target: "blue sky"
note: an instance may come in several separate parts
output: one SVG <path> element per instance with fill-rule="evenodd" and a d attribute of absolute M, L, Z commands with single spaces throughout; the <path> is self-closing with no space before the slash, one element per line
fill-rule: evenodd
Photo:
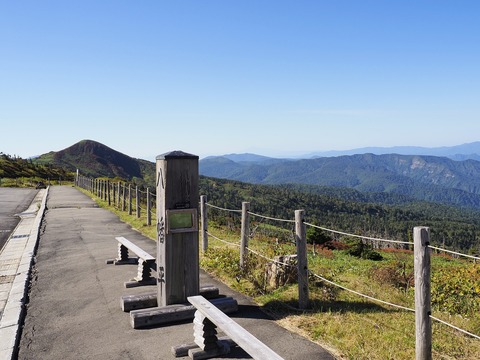
<path fill-rule="evenodd" d="M 249 152 L 272 156 L 292 156 L 315 151 L 352 149 L 357 147 L 410 145 L 431 147 L 456 145 L 480 140 L 480 1 L 392 1 L 292 0 L 98 1 L 14 1 L 0 0 L 0 152 L 25 157 L 63 149 L 83 139 L 92 139 L 131 156 L 153 161 L 156 155 L 173 150 L 181 150 L 202 156 Z"/>

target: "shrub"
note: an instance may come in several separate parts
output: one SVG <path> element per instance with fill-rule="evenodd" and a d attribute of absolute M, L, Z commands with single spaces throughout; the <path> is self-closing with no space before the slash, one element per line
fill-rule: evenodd
<path fill-rule="evenodd" d="M 373 250 L 372 246 L 366 244 L 361 240 L 350 240 L 346 243 L 350 246 L 346 251 L 347 254 L 360 258 L 377 261 L 382 260 L 383 258 L 380 253 Z"/>
<path fill-rule="evenodd" d="M 445 266 L 439 269 L 432 269 L 431 278 L 431 299 L 432 305 L 442 311 L 445 311 L 451 314 L 458 314 L 470 316 L 480 310 L 480 267 L 477 263 L 468 266 L 458 267 Z"/>

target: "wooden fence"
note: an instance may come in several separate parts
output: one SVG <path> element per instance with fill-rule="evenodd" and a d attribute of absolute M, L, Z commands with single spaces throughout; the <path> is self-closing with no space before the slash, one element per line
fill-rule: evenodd
<path fill-rule="evenodd" d="M 143 190 L 138 186 L 133 187 L 133 185 L 121 181 L 113 182 L 107 179 L 94 179 L 78 175 L 75 181 L 75 185 L 88 191 L 94 194 L 99 198 L 108 203 L 109 206 L 113 206 L 122 211 L 126 211 L 130 216 L 135 212 L 137 218 L 141 218 L 142 210 L 145 211 L 148 226 L 152 226 L 152 213 L 155 206 L 153 200 L 155 199 L 155 195 L 150 192 L 150 187 Z"/>

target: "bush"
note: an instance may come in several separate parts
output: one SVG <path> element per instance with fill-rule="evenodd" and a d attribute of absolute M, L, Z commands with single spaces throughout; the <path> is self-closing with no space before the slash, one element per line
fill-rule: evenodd
<path fill-rule="evenodd" d="M 442 311 L 445 311 L 451 314 L 459 314 L 469 316 L 480 311 L 480 266 L 476 264 L 454 268 L 450 266 L 443 267 L 439 269 L 432 269 L 431 278 L 431 299 L 432 305 Z"/>
<path fill-rule="evenodd" d="M 366 244 L 361 240 L 350 240 L 346 243 L 350 246 L 346 251 L 347 254 L 353 256 L 364 259 L 376 261 L 382 260 L 383 258 L 381 254 L 373 250 L 372 246 Z"/>

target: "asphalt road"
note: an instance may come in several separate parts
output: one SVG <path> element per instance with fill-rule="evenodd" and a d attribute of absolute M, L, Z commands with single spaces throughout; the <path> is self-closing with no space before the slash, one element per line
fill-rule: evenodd
<path fill-rule="evenodd" d="M 14 215 L 20 213 L 28 208 L 38 191 L 34 189 L 20 188 L 8 188 L 0 187 L 0 250 L 1 250 L 12 232 L 20 221 L 20 217 Z"/>

